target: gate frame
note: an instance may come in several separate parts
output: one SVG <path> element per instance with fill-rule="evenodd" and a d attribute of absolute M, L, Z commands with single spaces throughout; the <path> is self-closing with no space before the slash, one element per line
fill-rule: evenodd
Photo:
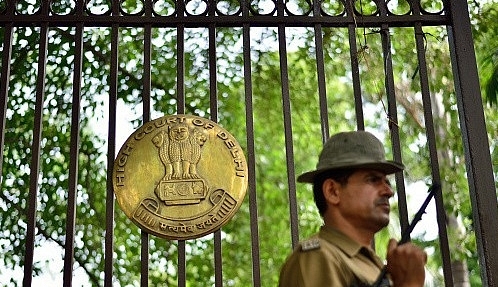
<path fill-rule="evenodd" d="M 12 39 L 14 27 L 23 26 L 41 26 L 40 56 L 46 53 L 48 27 L 54 26 L 76 27 L 75 65 L 81 68 L 82 54 L 82 35 L 84 27 L 95 26 L 112 27 L 111 84 L 110 93 L 116 95 L 118 28 L 132 26 L 141 27 L 150 32 L 151 27 L 177 27 L 180 36 L 186 27 L 209 27 L 211 32 L 217 27 L 244 27 L 244 41 L 248 43 L 250 26 L 278 27 L 280 33 L 285 33 L 285 28 L 293 26 L 314 27 L 317 42 L 320 47 L 322 27 L 348 27 L 351 31 L 358 27 L 378 27 L 385 31 L 392 27 L 412 27 L 416 29 L 428 25 L 446 25 L 447 29 L 459 116 L 465 155 L 468 180 L 483 286 L 498 286 L 498 255 L 498 245 L 493 243 L 498 236 L 498 230 L 494 218 L 498 212 L 495 184 L 486 128 L 467 2 L 463 0 L 444 0 L 444 13 L 440 15 L 433 14 L 392 16 L 383 11 L 380 16 L 364 16 L 361 23 L 356 22 L 351 1 L 346 2 L 347 15 L 343 17 L 322 17 L 320 10 L 320 1 L 312 3 L 314 16 L 284 15 L 283 0 L 276 1 L 277 17 L 251 14 L 249 0 L 241 0 L 241 15 L 216 15 L 214 8 L 210 6 L 210 15 L 200 17 L 184 15 L 185 2 L 178 2 L 178 14 L 166 21 L 160 17 L 152 17 L 150 0 L 145 1 L 145 17 L 122 16 L 116 4 L 120 1 L 113 0 L 114 5 L 109 14 L 99 16 L 86 14 L 83 1 L 77 0 L 74 15 L 51 16 L 46 4 L 41 5 L 40 13 L 32 15 L 19 15 L 15 13 L 15 1 L 6 1 L 6 9 L 0 12 L 0 25 L 4 30 L 2 69 L 0 73 L 0 83 L 9 83 Z M 36 216 L 37 172 L 32 172 L 30 186 L 24 279 L 25 287 L 31 284 Z M 69 192 L 67 233 L 64 270 L 64 286 L 71 286 L 74 239 L 75 192 Z M 71 136 L 72 140 L 70 170 L 70 189 L 76 192 L 77 178 L 78 112 L 73 112 Z M 0 159 L 3 159 L 6 113 L 9 84 L 2 84 L 0 88 L 0 147 Z M 41 121 L 36 121 L 34 132 L 31 171 L 39 171 L 39 162 L 41 131 Z M 112 285 L 112 228 L 108 232 L 111 236 L 106 238 L 105 286 Z M 35 117 L 40 120 L 44 91 L 43 81 L 39 81 L 37 88 Z M 79 105 L 81 70 L 74 72 L 74 102 L 77 106 L 73 111 L 79 110 Z M 253 249 L 254 267 L 254 284 L 260 286 L 259 269 L 259 253 Z M 142 231 L 142 261 L 148 261 L 148 234 Z M 113 226 L 114 200 L 107 200 L 107 226 Z M 296 212 L 291 211 L 293 245 L 298 241 Z M 452 278 L 449 262 L 444 262 L 444 269 L 446 286 L 451 286 L 448 278 Z M 150 102 L 144 102 L 144 122 L 150 121 Z M 142 286 L 147 286 L 148 271 L 147 266 L 142 264 Z M 112 198 L 112 176 L 109 170 L 107 197 Z M 45 62 L 41 60 L 38 67 L 39 78 L 44 78 Z M 109 142 L 108 154 L 113 155 L 115 151 L 115 143 L 112 138 Z M 323 139 L 328 137 L 326 117 L 323 117 Z M 183 74 L 183 59 L 178 59 L 178 76 Z M 319 79 L 320 93 L 325 96 L 324 79 Z M 117 122 L 110 120 L 109 131 L 115 131 Z M 390 47 L 389 37 L 383 36 L 383 45 Z M 180 254 L 185 252 L 185 242 L 179 242 Z M 215 244 L 221 244 L 220 234 L 215 232 Z M 185 273 L 179 272 L 179 283 L 185 282 Z M 183 95 L 184 89 L 179 78 L 178 93 Z M 441 198 L 439 198 L 438 213 L 444 212 Z M 179 113 L 184 112 L 184 104 L 180 96 Z M 185 256 L 180 256 L 179 265 L 185 267 Z M 289 184 L 294 187 L 293 170 L 291 170 Z M 245 75 L 250 75 L 250 65 L 244 67 Z M 144 73 L 148 78 L 144 81 L 150 83 L 150 69 Z M 444 214 L 438 217 L 438 222 L 444 224 Z M 115 112 L 115 102 L 111 103 L 110 113 Z M 436 164 L 432 176 L 439 177 Z M 112 166 L 113 158 L 108 155 L 108 166 Z M 251 224 L 251 228 L 257 238 L 257 228 Z M 362 129 L 362 119 L 358 119 L 358 128 Z M 251 52 L 244 46 L 244 56 Z M 440 236 L 446 233 L 440 225 Z M 355 47 L 354 38 L 350 42 L 351 48 Z M 250 93 L 252 87 L 248 86 L 245 91 Z M 414 5 L 414 10 L 420 11 L 418 5 Z M 222 277 L 221 270 L 215 277 Z M 393 139 L 400 138 L 394 132 Z M 355 96 L 359 92 L 355 85 Z M 4 161 L 0 160 L 0 171 Z M 406 219 L 406 213 L 399 216 Z M 150 50 L 150 46 L 146 46 L 145 51 Z M 280 44 L 281 52 L 285 45 Z M 388 90 L 391 83 L 387 81 Z M 292 161 L 292 153 L 288 159 Z"/>

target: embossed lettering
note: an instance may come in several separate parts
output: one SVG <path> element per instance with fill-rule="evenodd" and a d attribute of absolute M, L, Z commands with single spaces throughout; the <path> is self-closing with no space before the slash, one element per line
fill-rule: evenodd
<path fill-rule="evenodd" d="M 224 140 L 228 139 L 228 136 L 225 132 L 221 131 L 217 134 L 218 137 Z"/>
<path fill-rule="evenodd" d="M 117 182 L 116 185 L 119 186 L 124 186 L 124 177 L 125 179 L 124 173 L 118 173 L 120 174 L 116 174 L 116 178 Z"/>
<path fill-rule="evenodd" d="M 127 143 L 122 152 L 125 155 L 130 155 L 134 147 L 133 146 L 131 143 Z"/>
<path fill-rule="evenodd" d="M 132 148 L 128 144 L 124 149 L 123 153 L 117 160 L 118 165 L 116 177 L 117 182 L 116 185 L 119 186 L 124 186 L 124 181 L 125 175 L 124 177 L 125 166 L 128 158 L 128 154 L 131 152 Z"/>
<path fill-rule="evenodd" d="M 158 128 L 162 127 L 167 124 L 167 120 L 164 118 L 161 118 L 157 119 L 155 122 L 154 120 L 154 125 Z"/>
<path fill-rule="evenodd" d="M 173 118 L 168 118 L 167 120 L 168 124 L 182 123 L 185 122 L 185 117 L 171 117 Z"/>
<path fill-rule="evenodd" d="M 203 127 L 206 129 L 210 129 L 214 128 L 214 125 L 212 123 L 208 122 L 205 123 L 203 120 L 199 119 L 193 119 L 192 122 L 192 124 L 196 126 Z"/>
<path fill-rule="evenodd" d="M 228 136 L 225 132 L 221 131 L 216 135 L 221 139 L 222 139 L 229 150 L 233 159 L 234 159 L 235 167 L 235 172 L 236 176 L 240 177 L 244 177 L 244 170 L 243 161 L 240 157 L 240 154 L 235 142 L 231 139 Z"/>
<path fill-rule="evenodd" d="M 124 154 L 122 155 L 118 158 L 118 164 L 120 167 L 124 167 L 126 164 L 128 157 L 128 156 Z"/>
<path fill-rule="evenodd" d="M 234 141 L 230 139 L 226 139 L 225 142 L 226 146 L 230 149 L 236 146 L 235 142 Z"/>
<path fill-rule="evenodd" d="M 136 141 L 137 140 L 141 140 L 142 139 L 148 134 L 156 130 L 156 128 L 153 123 L 148 123 L 140 128 L 138 132 L 135 136 Z"/>
<path fill-rule="evenodd" d="M 204 124 L 204 122 L 202 120 L 198 119 L 193 119 L 192 122 L 193 125 L 199 126 L 203 126 Z"/>
<path fill-rule="evenodd" d="M 234 159 L 234 163 L 236 164 L 236 170 L 239 171 L 244 171 L 244 167 L 243 162 L 241 159 Z"/>
<path fill-rule="evenodd" d="M 181 224 L 180 228 L 180 232 L 187 232 L 187 227 L 183 224 Z"/>
<path fill-rule="evenodd" d="M 232 155 L 233 158 L 239 158 L 239 152 L 237 148 L 233 148 L 235 149 L 231 149 L 230 151 Z"/>
<path fill-rule="evenodd" d="M 159 228 L 163 231 L 177 233 L 183 232 L 184 233 L 193 233 L 195 230 L 195 226 L 193 225 L 186 225 L 182 223 L 180 223 L 180 226 L 169 225 L 166 223 L 162 222 L 159 224 Z"/>

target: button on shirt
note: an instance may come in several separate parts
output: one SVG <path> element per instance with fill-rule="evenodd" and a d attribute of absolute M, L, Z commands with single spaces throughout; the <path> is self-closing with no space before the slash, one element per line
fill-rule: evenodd
<path fill-rule="evenodd" d="M 280 273 L 279 287 L 334 287 L 367 286 L 375 282 L 383 266 L 382 262 L 372 249 L 365 247 L 354 241 L 342 233 L 330 227 L 322 227 L 318 234 L 307 240 L 300 243 L 290 256 L 287 259 Z"/>

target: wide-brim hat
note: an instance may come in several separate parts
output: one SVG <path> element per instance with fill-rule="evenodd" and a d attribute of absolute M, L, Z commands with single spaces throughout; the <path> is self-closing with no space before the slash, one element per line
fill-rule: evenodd
<path fill-rule="evenodd" d="M 404 170 L 404 165 L 398 162 L 387 160 L 386 161 L 384 147 L 380 140 L 370 133 L 365 131 L 353 131 L 351 132 L 342 132 L 334 135 L 327 140 L 320 154 L 318 163 L 315 170 L 301 174 L 297 179 L 298 182 L 304 182 L 313 183 L 316 176 L 322 173 L 329 171 L 343 169 L 372 169 L 380 171 L 386 174 L 390 174 Z"/>

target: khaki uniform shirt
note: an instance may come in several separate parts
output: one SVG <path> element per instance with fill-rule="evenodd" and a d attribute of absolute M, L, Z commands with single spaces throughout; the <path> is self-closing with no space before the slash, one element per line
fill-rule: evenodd
<path fill-rule="evenodd" d="M 372 249 L 364 247 L 359 244 L 337 230 L 327 227 L 322 227 L 317 235 L 305 241 L 301 242 L 291 255 L 287 259 L 281 271 L 279 285 L 281 287 L 335 287 L 366 286 L 373 284 L 376 280 L 383 266 L 382 262 Z"/>

